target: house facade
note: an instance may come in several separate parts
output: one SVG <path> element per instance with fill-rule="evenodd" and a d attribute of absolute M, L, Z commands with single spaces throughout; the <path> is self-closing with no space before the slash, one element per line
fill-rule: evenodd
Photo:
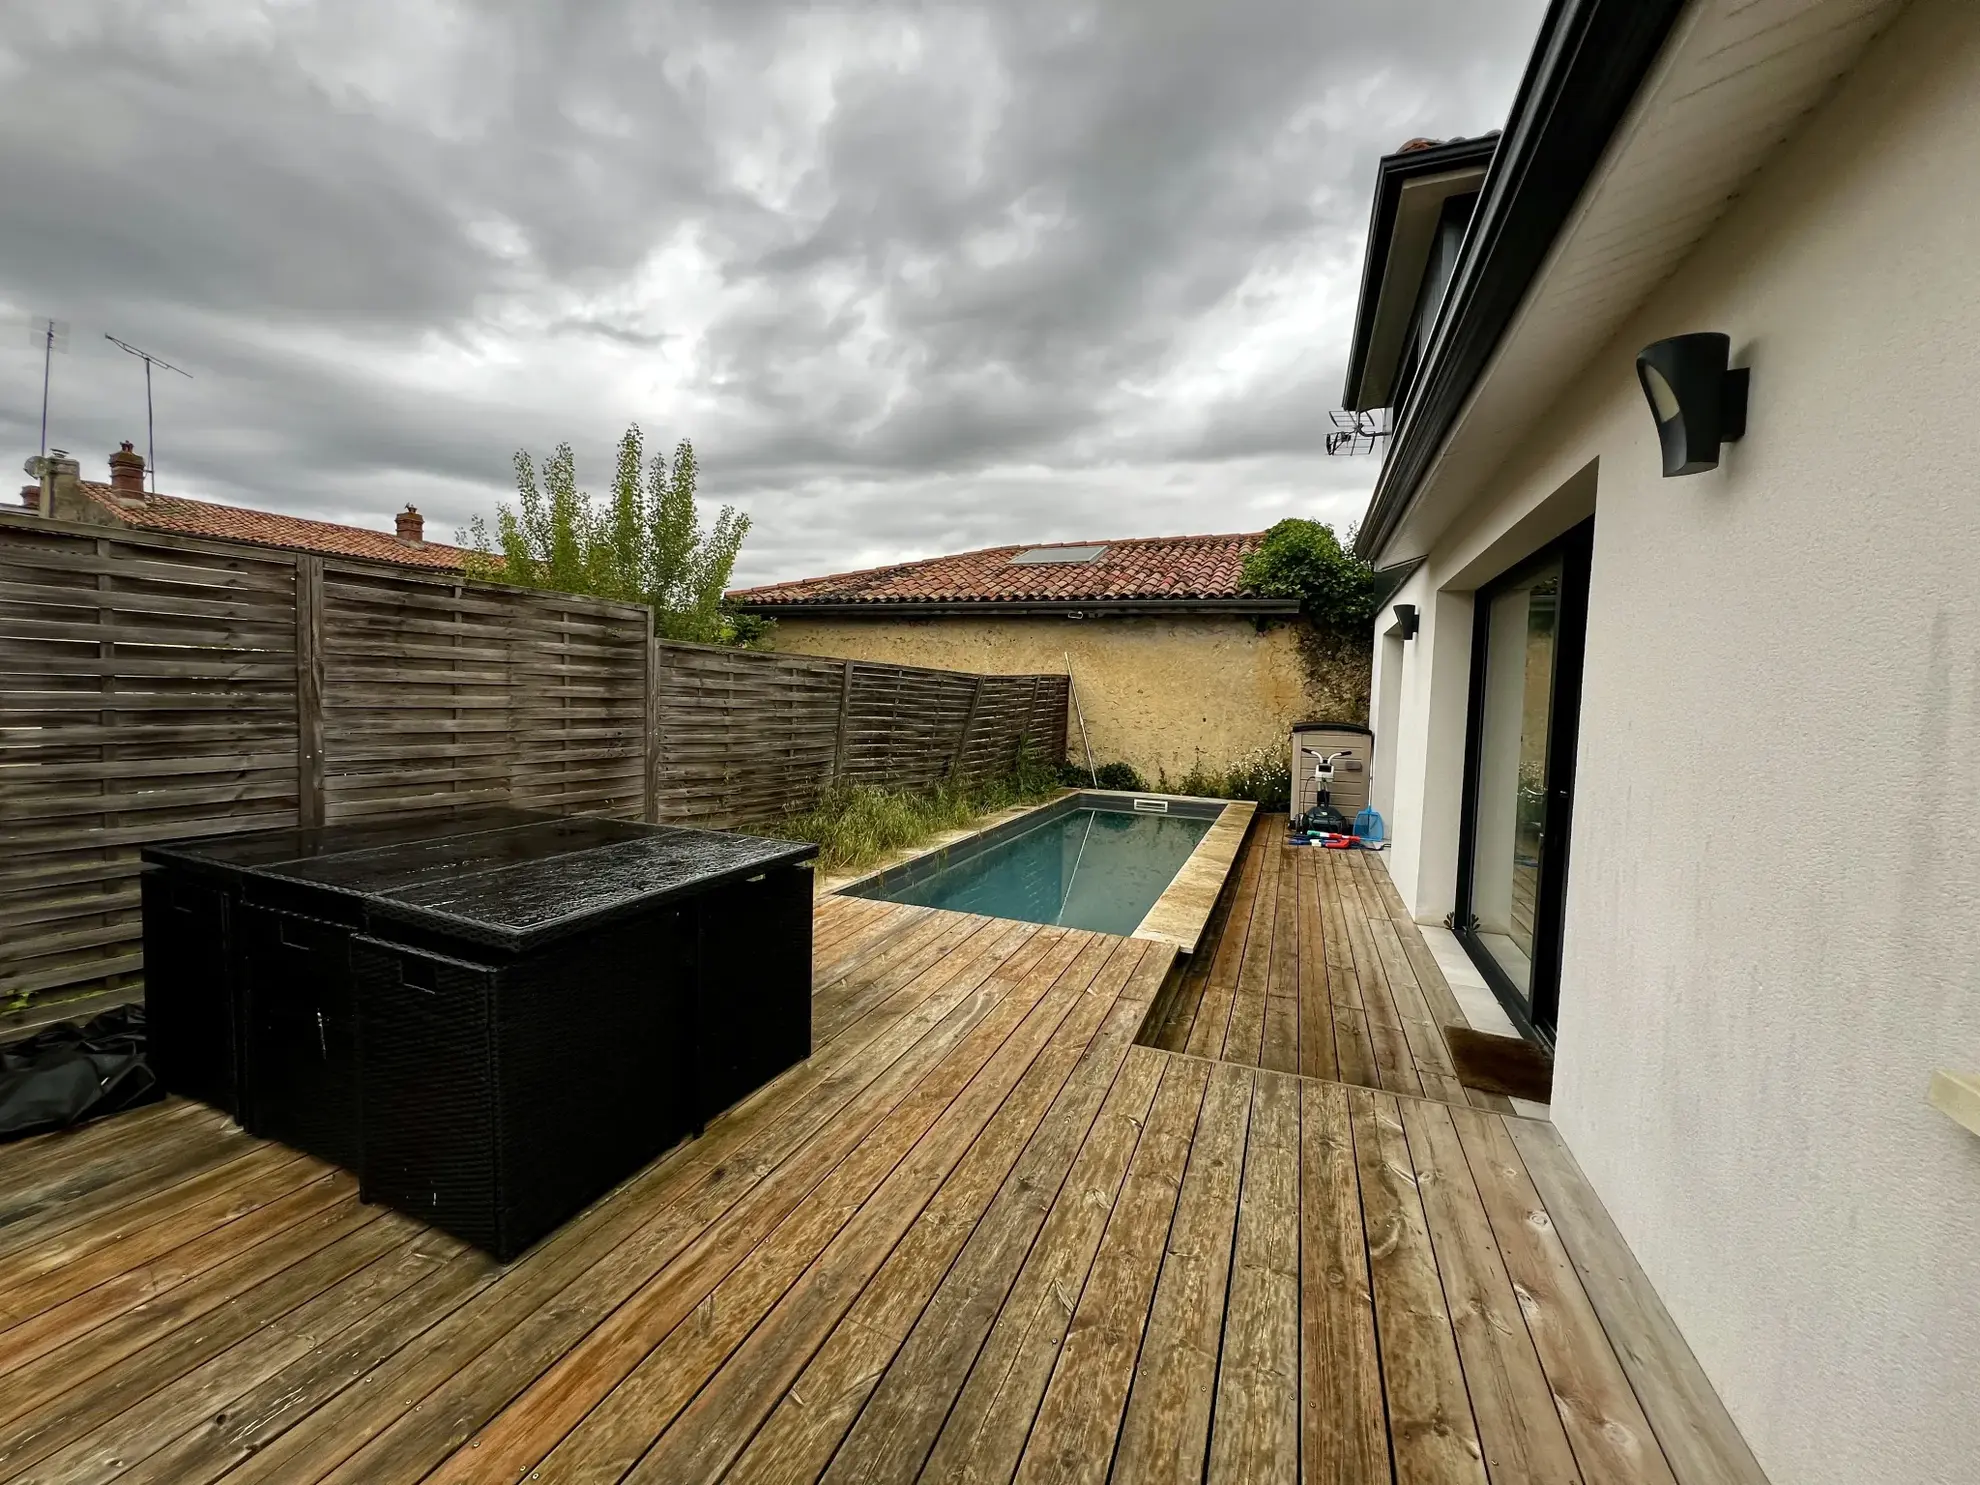
<path fill-rule="evenodd" d="M 1262 748 L 1279 758 L 1293 722 L 1365 720 L 1369 663 L 1364 643 L 1318 629 L 1301 617 L 1297 601 L 1248 595 L 1240 581 L 1244 560 L 1263 540 L 1262 532 L 998 548 L 730 593 L 736 608 L 776 619 L 776 648 L 796 653 L 1001 674 L 1072 673 L 1078 707 L 1069 735 L 1075 760 L 1083 757 L 1082 727 L 1097 762 L 1127 761 L 1150 782 L 1177 782 L 1197 767 L 1221 771 Z"/>
<path fill-rule="evenodd" d="M 1965 181 L 1980 131 L 1980 9 L 1960 0 L 1695 0 L 1689 4 L 1556 0 L 1489 170 L 1441 188 L 1459 207 L 1402 208 L 1448 162 L 1415 148 L 1384 161 L 1345 405 L 1388 409 L 1393 432 L 1359 546 L 1396 586 L 1374 632 L 1375 800 L 1391 824 L 1390 874 L 1418 922 L 1450 924 L 1516 1023 L 1556 1051 L 1552 1116 L 1775 1485 L 1953 1482 L 1980 1475 L 1980 1138 L 1927 1101 L 1936 1072 L 1980 1069 L 1980 460 L 1971 407 L 1980 376 L 1980 196 Z M 1668 437 L 1690 435 L 1695 472 L 1667 477 Z M 1407 237 L 1462 218 L 1455 254 Z M 1673 392 L 1670 355 L 1699 378 Z"/>

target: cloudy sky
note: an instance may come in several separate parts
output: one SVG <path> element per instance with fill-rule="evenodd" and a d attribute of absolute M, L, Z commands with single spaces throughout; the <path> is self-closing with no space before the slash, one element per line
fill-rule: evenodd
<path fill-rule="evenodd" d="M 42 368 L 31 317 L 66 320 L 70 349 L 54 361 L 50 437 L 100 479 L 116 439 L 143 440 L 143 369 L 102 339 L 111 331 L 195 373 L 157 382 L 161 489 L 383 528 L 409 499 L 442 538 L 509 492 L 511 452 L 572 442 L 586 485 L 602 486 L 616 436 L 636 420 L 660 443 L 694 440 L 706 495 L 754 517 L 737 582 L 788 578 L 995 543 L 1258 528 L 1288 513 L 1351 522 L 1365 501 L 1374 461 L 1324 458 L 1326 411 L 1337 404 L 1376 157 L 1410 137 L 1477 133 L 1502 123 L 1542 9 L 1541 0 L 1006 0 L 822 5 L 781 0 L 0 0 L 0 440 L 12 470 L 38 447 Z"/>

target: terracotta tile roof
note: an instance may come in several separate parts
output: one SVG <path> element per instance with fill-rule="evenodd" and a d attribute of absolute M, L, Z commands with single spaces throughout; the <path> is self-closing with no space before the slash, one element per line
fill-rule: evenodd
<path fill-rule="evenodd" d="M 132 528 L 251 543 L 337 557 L 347 557 L 426 569 L 459 570 L 463 565 L 463 550 L 453 545 L 425 542 L 416 546 L 390 533 L 181 497 L 147 494 L 139 505 L 123 504 L 106 484 L 81 480 L 77 488 L 114 515 L 119 523 Z"/>
<path fill-rule="evenodd" d="M 1130 539 L 1110 542 L 1057 543 L 1039 547 L 1008 546 L 731 592 L 729 598 L 750 607 L 807 605 L 1139 600 L 1227 600 L 1245 597 L 1240 585 L 1243 559 L 1263 541 L 1263 533 Z M 1104 547 L 1095 560 L 1013 562 L 1021 552 Z"/>

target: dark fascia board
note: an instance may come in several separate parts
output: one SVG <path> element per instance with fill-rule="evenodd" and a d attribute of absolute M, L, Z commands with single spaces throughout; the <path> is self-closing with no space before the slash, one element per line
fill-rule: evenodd
<path fill-rule="evenodd" d="M 1382 157 L 1378 164 L 1377 182 L 1364 260 L 1364 269 L 1342 402 L 1344 408 L 1354 408 L 1359 401 L 1376 315 L 1379 306 L 1403 185 L 1414 178 L 1472 167 L 1489 166 L 1500 137 L 1495 133 Z"/>
<path fill-rule="evenodd" d="M 1479 201 L 1414 394 L 1403 411 L 1356 542 L 1356 553 L 1372 561 L 1393 533 L 1494 352 L 1676 21 L 1686 0 L 1552 0 Z"/>
<path fill-rule="evenodd" d="M 1390 601 L 1424 563 L 1425 558 L 1418 558 L 1375 571 L 1375 589 L 1374 606 L 1378 616 L 1386 609 Z"/>
<path fill-rule="evenodd" d="M 899 618 L 962 617 L 1071 617 L 1088 618 L 1181 615 L 1233 615 L 1251 617 L 1290 617 L 1300 612 L 1297 599 L 1240 597 L 1212 599 L 1020 600 L 833 602 L 737 602 L 730 606 L 736 611 L 771 618 L 848 618 L 881 621 Z"/>

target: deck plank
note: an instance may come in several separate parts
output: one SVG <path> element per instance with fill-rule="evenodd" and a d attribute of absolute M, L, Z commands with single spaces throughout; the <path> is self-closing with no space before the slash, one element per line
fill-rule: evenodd
<path fill-rule="evenodd" d="M 1280 863 L 1266 999 L 1264 1035 L 1259 1066 L 1272 1070 L 1295 1073 L 1301 1072 L 1301 988 L 1299 972 L 1300 927 L 1298 913 L 1298 872 L 1301 855 L 1280 845 L 1276 850 Z"/>
<path fill-rule="evenodd" d="M 1581 1475 L 1538 1356 L 1448 1108 L 1438 1103 L 1403 1101 L 1400 1110 L 1450 1314 L 1487 1470 L 1494 1485 L 1583 1485 Z"/>
<path fill-rule="evenodd" d="M 97 1220 L 79 1219 L 31 1244 L 24 1244 L 0 1259 L 0 1309 L 17 1309 L 24 1286 L 54 1271 L 72 1266 L 166 1219 L 173 1218 L 269 1170 L 302 1158 L 283 1147 L 251 1143 L 222 1163 L 203 1166 L 195 1173 L 100 1214 Z"/>
<path fill-rule="evenodd" d="M 1200 1062 L 1184 1062 L 1137 1048 L 1126 1060 L 1118 1103 L 1110 1099 L 1113 1115 L 1097 1120 L 1095 1137 L 1084 1147 L 944 1418 L 933 1420 L 939 1427 L 918 1478 L 961 1485 L 1008 1482 L 1024 1448 L 1112 1214 L 1122 1206 L 1126 1181 L 1138 1156 L 1144 1186 L 1148 1164 L 1183 1157 L 1167 1145 L 1187 1138 L 1185 1118 L 1193 1121 L 1205 1075 Z M 842 1485 L 864 1479 L 848 1470 Z"/>
<path fill-rule="evenodd" d="M 1329 996 L 1324 945 L 1324 931 L 1315 863 L 1310 849 L 1295 851 L 1294 860 L 1296 992 L 1299 1004 L 1299 1067 L 1295 1070 L 1310 1078 L 1335 1079 L 1341 1076 L 1336 1020 Z"/>
<path fill-rule="evenodd" d="M 0 1284 L 0 1367 L 8 1363 L 15 1328 L 103 1283 L 242 1218 L 326 1176 L 323 1166 L 290 1151 L 268 1147 L 249 1151 L 222 1170 L 227 1178 L 194 1200 L 152 1222 L 134 1224 L 130 1230 L 88 1247 L 76 1242 L 39 1247 L 4 1266 L 7 1281 Z"/>
<path fill-rule="evenodd" d="M 1010 1433 L 1000 1440 L 986 1440 L 993 1452 L 1020 1445 L 1015 1485 L 1094 1485 L 1108 1474 L 1186 1164 L 1212 1067 L 1193 1061 L 1178 1067 L 1159 1092 L 1148 1126 L 1106 1228 L 1087 1281 L 1071 1311 L 1070 1322 L 1035 1416 L 1012 1415 Z"/>
<path fill-rule="evenodd" d="M 1260 864 L 1252 901 L 1252 912 L 1236 983 L 1233 988 L 1231 1010 L 1222 1047 L 1208 1054 L 1227 1061 L 1255 1067 L 1261 1064 L 1267 995 L 1274 947 L 1282 853 L 1267 831 L 1255 852 Z"/>
<path fill-rule="evenodd" d="M 1187 1044 L 1181 1049 L 1197 1056 L 1220 1057 L 1229 1032 L 1233 1003 L 1251 929 L 1264 858 L 1255 843 L 1262 826 L 1252 831 L 1253 846 L 1242 855 L 1237 888 L 1226 929 L 1216 944 Z"/>
<path fill-rule="evenodd" d="M 1620 1234 L 1550 1123 L 1507 1119 L 1502 1126 L 1522 1159 L 1533 1185 L 1630 1382 L 1679 1485 L 1766 1485 L 1764 1473 Z"/>
<path fill-rule="evenodd" d="M 1299 1476 L 1301 1355 L 1300 1336 L 1300 1087 L 1293 1078 L 1261 1073 L 1255 1087 L 1230 1281 L 1207 1475 L 1200 1477 L 1215 1485 L 1294 1485 Z"/>
<path fill-rule="evenodd" d="M 1145 1348 L 1161 1365 L 1142 1368 L 1133 1378 L 1113 1468 L 1121 1480 L 1201 1482 L 1209 1442 L 1212 1407 L 1216 1389 L 1254 1078 L 1249 1070 L 1225 1062 L 1211 1069 L 1147 1321 Z"/>
<path fill-rule="evenodd" d="M 1583 1474 L 1590 1482 L 1626 1482 L 1630 1485 L 1671 1485 L 1673 1476 L 1625 1373 L 1603 1333 L 1600 1322 L 1502 1120 L 1460 1109 L 1450 1113 L 1555 1403 Z"/>
<path fill-rule="evenodd" d="M 1487 1477 L 1463 1369 L 1396 1098 L 1357 1088 L 1349 1093 L 1396 1479 L 1399 1485 L 1486 1485 Z"/>
<path fill-rule="evenodd" d="M 412 1231 L 405 1223 L 397 1245 L 220 1354 L 170 1382 L 112 1420 L 40 1462 L 34 1473 L 38 1485 L 93 1485 L 119 1477 L 132 1464 L 146 1460 L 203 1420 L 225 1410 L 243 1393 L 342 1333 L 443 1265 L 460 1246 L 437 1235 Z"/>
<path fill-rule="evenodd" d="M 15 1370 L 183 1284 L 294 1225 L 355 1198 L 356 1178 L 312 1164 L 302 1169 L 307 1181 L 255 1208 L 64 1299 L 0 1333 L 0 1372 Z"/>
<path fill-rule="evenodd" d="M 118 1479 L 120 1485 L 207 1485 L 262 1450 L 287 1429 L 402 1349 L 419 1344 L 426 1332 L 491 1284 L 501 1271 L 492 1259 L 472 1251 L 461 1253 L 360 1320 L 236 1396 L 229 1405 L 200 1420 Z"/>
<path fill-rule="evenodd" d="M 1347 1089 L 1337 1084 L 1305 1083 L 1300 1089 L 1301 1227 L 1301 1478 L 1304 1485 L 1378 1485 L 1391 1479 L 1390 1453 L 1359 1177 Z"/>

